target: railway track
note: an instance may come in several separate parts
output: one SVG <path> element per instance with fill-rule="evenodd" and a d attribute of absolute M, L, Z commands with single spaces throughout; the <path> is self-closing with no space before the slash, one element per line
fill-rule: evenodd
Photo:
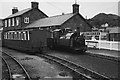
<path fill-rule="evenodd" d="M 10 70 L 10 68 L 5 59 L 0 56 L 2 59 L 2 76 L 3 80 L 6 79 L 4 80 L 9 80 L 12 76 Z"/>
<path fill-rule="evenodd" d="M 3 76 L 9 75 L 6 77 L 5 78 L 9 78 L 9 79 L 7 79 L 7 80 L 13 80 L 13 78 L 19 78 L 19 79 L 27 79 L 27 80 L 32 80 L 25 68 L 15 58 L 7 54 L 7 53 L 1 51 L 0 52 L 2 52 L 2 56 L 0 56 L 4 62 L 4 66 L 6 66 L 5 70 L 6 70 L 6 72 L 7 74 Z M 7 69 L 9 69 L 7 70 Z M 3 78 L 4 78 L 4 77 Z M 6 80 L 6 79 L 5 80 Z"/>
<path fill-rule="evenodd" d="M 83 67 L 77 64 L 72 62 L 65 59 L 63 59 L 59 57 L 54 56 L 46 54 L 41 54 L 38 56 L 45 58 L 49 60 L 57 63 L 65 67 L 70 70 L 72 70 L 72 73 L 73 71 L 76 76 L 77 74 L 76 78 L 79 80 L 113 80 L 111 78 L 107 77 L 96 72 L 85 68 L 86 67 Z"/>

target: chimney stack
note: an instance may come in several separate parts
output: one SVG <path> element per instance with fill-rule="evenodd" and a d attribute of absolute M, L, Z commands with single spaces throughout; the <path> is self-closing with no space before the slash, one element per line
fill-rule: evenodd
<path fill-rule="evenodd" d="M 33 9 L 37 8 L 38 10 L 38 4 L 40 3 L 36 2 L 31 2 L 31 8 Z"/>
<path fill-rule="evenodd" d="M 17 7 L 13 7 L 12 12 L 12 14 L 14 14 L 18 12 L 18 8 Z"/>
<path fill-rule="evenodd" d="M 79 5 L 75 3 L 76 4 L 71 5 L 73 6 L 73 13 L 79 13 Z"/>

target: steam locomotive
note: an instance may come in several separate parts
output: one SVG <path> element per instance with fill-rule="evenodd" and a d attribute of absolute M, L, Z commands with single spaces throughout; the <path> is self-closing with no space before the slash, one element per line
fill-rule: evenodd
<path fill-rule="evenodd" d="M 75 31 L 77 32 L 73 32 L 69 29 L 64 30 L 67 32 L 63 35 L 62 33 L 62 36 L 60 36 L 63 31 L 62 31 L 58 29 L 59 30 L 55 30 L 53 34 L 54 34 L 54 37 L 52 38 L 50 38 L 46 41 L 48 41 L 47 44 L 48 42 L 48 47 L 51 49 L 59 48 L 63 49 L 61 48 L 66 49 L 73 50 L 79 52 L 85 52 L 87 49 L 87 45 L 85 45 L 85 39 L 82 33 L 81 36 L 79 30 Z"/>

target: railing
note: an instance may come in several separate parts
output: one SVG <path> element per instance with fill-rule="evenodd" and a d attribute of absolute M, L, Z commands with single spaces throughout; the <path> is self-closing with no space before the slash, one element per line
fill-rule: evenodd
<path fill-rule="evenodd" d="M 120 51 L 119 45 L 120 47 L 120 42 L 111 41 L 101 40 L 86 40 L 86 45 L 89 47 L 93 48 L 106 49 L 113 50 Z"/>

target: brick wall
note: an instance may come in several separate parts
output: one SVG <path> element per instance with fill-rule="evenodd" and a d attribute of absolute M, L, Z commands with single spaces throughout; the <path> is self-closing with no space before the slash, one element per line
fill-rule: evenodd
<path fill-rule="evenodd" d="M 80 14 L 78 14 L 74 16 L 64 23 L 61 27 L 63 29 L 64 28 L 68 28 L 68 27 L 72 29 L 77 29 L 75 28 L 80 27 L 80 30 L 81 32 L 86 31 L 90 31 L 91 29 L 89 25 L 78 15 Z"/>

